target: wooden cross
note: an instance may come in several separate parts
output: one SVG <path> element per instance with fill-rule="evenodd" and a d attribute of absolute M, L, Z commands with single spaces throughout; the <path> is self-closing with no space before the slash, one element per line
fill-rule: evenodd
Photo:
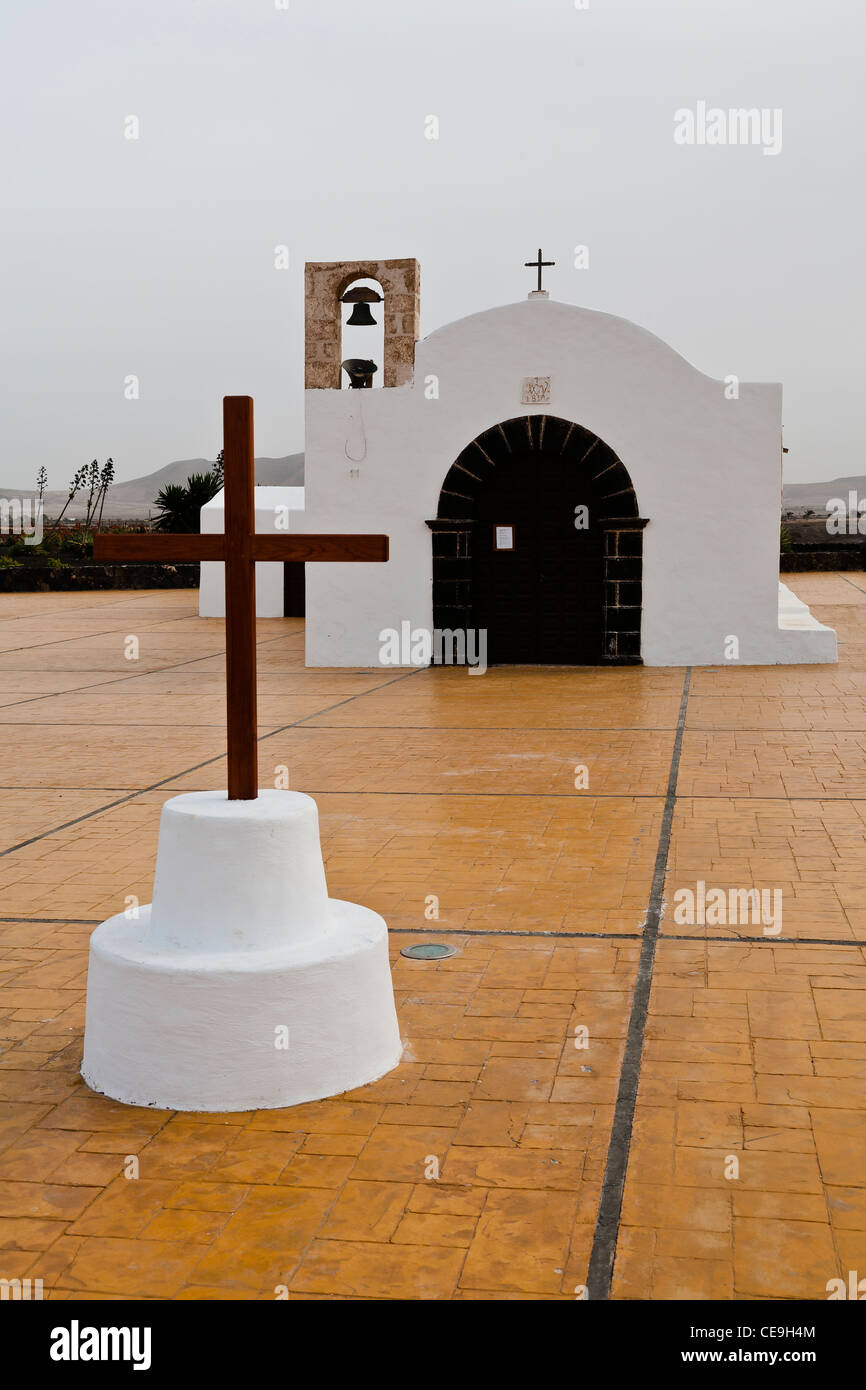
<path fill-rule="evenodd" d="M 538 281 L 537 288 L 538 292 L 542 292 L 542 267 L 554 266 L 556 261 L 544 261 L 542 258 L 542 250 L 539 248 L 536 262 L 528 262 L 524 263 L 525 267 L 530 268 L 537 268 L 538 274 Z"/>
<path fill-rule="evenodd" d="M 225 564 L 228 797 L 233 800 L 256 799 L 258 789 L 257 740 L 255 561 L 296 561 L 387 562 L 390 542 L 387 535 L 361 534 L 255 534 L 253 400 L 248 397 L 224 397 L 224 451 L 225 515 L 224 534 L 110 534 L 94 536 L 93 553 L 97 561 L 150 563 L 194 561 L 221 561 Z"/>

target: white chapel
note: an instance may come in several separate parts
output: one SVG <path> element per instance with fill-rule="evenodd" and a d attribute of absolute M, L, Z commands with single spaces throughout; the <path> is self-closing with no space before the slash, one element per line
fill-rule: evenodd
<path fill-rule="evenodd" d="M 476 313 L 419 338 L 419 265 L 412 259 L 306 265 L 305 486 L 257 489 L 257 531 L 387 533 L 391 554 L 387 564 L 308 563 L 300 576 L 275 563 L 256 566 L 259 617 L 306 612 L 306 663 L 311 666 L 374 666 L 395 660 L 393 634 L 483 633 L 486 664 L 768 664 L 836 661 L 836 637 L 778 580 L 782 468 L 782 387 L 774 383 L 727 383 L 706 376 L 653 334 L 621 318 L 552 300 L 540 286 L 526 300 Z M 201 616 L 223 616 L 222 565 L 203 563 L 200 602 Z M 381 359 L 344 356 L 347 324 L 354 346 L 365 331 L 381 342 Z M 221 493 L 202 510 L 202 530 L 223 530 Z M 398 641 L 398 664 L 417 664 L 418 643 Z"/>

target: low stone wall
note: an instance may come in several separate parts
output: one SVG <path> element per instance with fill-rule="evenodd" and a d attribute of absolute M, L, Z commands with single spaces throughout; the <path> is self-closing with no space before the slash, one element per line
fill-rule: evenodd
<path fill-rule="evenodd" d="M 66 563 L 59 567 L 23 563 L 18 567 L 0 568 L 0 593 L 79 590 L 182 588 L 197 588 L 199 584 L 199 564 L 101 564 L 89 561 Z"/>
<path fill-rule="evenodd" d="M 866 552 L 858 546 L 840 546 L 833 549 L 782 553 L 780 557 L 780 572 L 795 573 L 814 571 L 861 571 L 866 569 Z"/>
<path fill-rule="evenodd" d="M 23 564 L 18 568 L 0 568 L 0 593 L 124 589 L 198 588 L 199 584 L 199 563 L 170 565 L 166 564 L 143 565 L 101 564 L 83 561 L 54 568 L 48 566 Z M 780 574 L 814 571 L 866 571 L 866 555 L 857 547 L 839 547 L 831 550 L 783 553 L 780 557 Z"/>

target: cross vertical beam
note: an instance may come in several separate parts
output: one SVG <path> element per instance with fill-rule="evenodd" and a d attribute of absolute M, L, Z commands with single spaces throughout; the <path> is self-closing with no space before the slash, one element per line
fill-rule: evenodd
<path fill-rule="evenodd" d="M 253 403 L 250 397 L 223 398 L 225 521 L 224 534 L 179 533 L 112 535 L 93 535 L 93 559 L 105 563 L 142 563 L 216 561 L 225 564 L 228 788 L 228 800 L 252 800 L 257 798 L 257 732 L 255 562 L 343 562 L 380 563 L 389 561 L 389 537 L 383 534 L 331 534 L 302 532 L 294 535 L 255 534 Z"/>
<path fill-rule="evenodd" d="M 257 708 L 255 567 L 251 542 L 255 534 L 253 405 L 252 397 L 226 396 L 223 405 L 225 511 L 225 567 L 228 799 L 233 800 L 256 799 L 258 789 L 257 756 Z"/>
<path fill-rule="evenodd" d="M 542 258 L 542 251 L 539 247 L 537 260 L 524 263 L 526 268 L 533 268 L 537 269 L 538 278 L 537 283 L 537 292 L 542 293 L 542 268 L 555 265 L 556 261 L 544 261 Z"/>

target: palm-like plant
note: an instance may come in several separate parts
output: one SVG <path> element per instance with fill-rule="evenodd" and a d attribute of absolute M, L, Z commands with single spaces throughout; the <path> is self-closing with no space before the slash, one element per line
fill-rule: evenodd
<path fill-rule="evenodd" d="M 158 494 L 155 505 L 158 513 L 154 525 L 156 531 L 175 533 L 182 532 L 191 533 L 200 531 L 200 510 L 219 490 L 222 484 L 213 472 L 191 475 L 185 484 L 167 484 Z"/>

